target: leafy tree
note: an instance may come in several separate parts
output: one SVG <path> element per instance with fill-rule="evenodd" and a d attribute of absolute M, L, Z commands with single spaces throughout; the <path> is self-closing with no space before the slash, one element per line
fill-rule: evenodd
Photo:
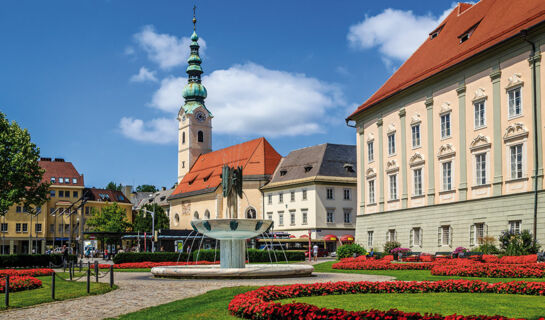
<path fill-rule="evenodd" d="M 105 188 L 105 189 L 113 191 L 121 191 L 122 187 L 122 184 L 116 184 L 116 183 L 112 181 L 110 182 L 109 182 Z"/>
<path fill-rule="evenodd" d="M 0 111 L 0 215 L 5 215 L 10 207 L 17 203 L 23 202 L 29 213 L 36 213 L 47 199 L 49 183 L 42 183 L 44 170 L 39 166 L 38 162 L 40 155 L 39 149 L 31 140 L 30 135 L 26 129 L 21 129 L 16 122 L 9 122 L 3 113 Z"/>
<path fill-rule="evenodd" d="M 540 245 L 534 242 L 533 237 L 531 232 L 527 230 L 523 230 L 522 232 L 518 233 L 511 232 L 506 230 L 507 231 L 503 231 L 499 237 L 500 247 L 502 251 L 505 255 L 512 256 L 534 254 L 539 251 Z"/>
<path fill-rule="evenodd" d="M 137 186 L 136 191 L 139 192 L 157 192 L 158 190 L 154 185 L 144 184 L 142 185 Z"/>
<path fill-rule="evenodd" d="M 126 214 L 126 210 L 122 208 L 116 203 L 111 203 L 113 204 L 103 207 L 100 211 L 92 208 L 92 215 L 87 221 L 87 225 L 93 229 L 93 231 L 104 232 L 124 232 L 128 230 L 131 226 L 127 219 Z"/>
<path fill-rule="evenodd" d="M 163 229 L 164 230 L 169 229 L 169 219 L 164 210 L 164 209 L 157 204 L 146 204 L 143 208 L 149 211 L 155 212 L 155 230 Z M 141 210 L 136 215 L 134 219 L 133 227 L 133 231 L 138 232 L 151 232 L 152 228 L 152 215 Z"/>

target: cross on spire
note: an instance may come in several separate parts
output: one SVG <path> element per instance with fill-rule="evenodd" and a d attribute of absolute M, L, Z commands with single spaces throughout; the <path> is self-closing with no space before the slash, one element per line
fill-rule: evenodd
<path fill-rule="evenodd" d="M 193 16 L 193 21 L 192 19 L 194 26 L 194 32 L 196 29 L 196 21 L 197 23 L 196 14 L 196 7 L 197 9 L 196 5 L 194 5 L 193 10 L 194 15 Z"/>

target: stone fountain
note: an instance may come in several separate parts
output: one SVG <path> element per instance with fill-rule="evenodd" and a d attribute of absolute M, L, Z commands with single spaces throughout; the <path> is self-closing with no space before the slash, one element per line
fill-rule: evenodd
<path fill-rule="evenodd" d="M 211 238 L 219 240 L 220 244 L 220 265 L 199 265 L 154 267 L 151 271 L 154 276 L 159 277 L 192 278 L 265 278 L 310 276 L 315 269 L 310 265 L 302 264 L 246 264 L 246 244 L 247 240 L 269 231 L 273 225 L 273 220 L 267 220 L 239 218 L 237 209 L 238 198 L 242 198 L 242 167 L 234 168 L 224 166 L 222 172 L 222 185 L 223 197 L 227 198 L 226 218 L 220 219 L 191 220 L 191 226 L 195 231 Z"/>

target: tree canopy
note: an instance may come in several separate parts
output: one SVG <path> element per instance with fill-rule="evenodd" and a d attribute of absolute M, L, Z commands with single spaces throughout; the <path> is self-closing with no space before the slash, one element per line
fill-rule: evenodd
<path fill-rule="evenodd" d="M 157 204 L 146 204 L 143 208 L 149 211 L 155 212 L 155 230 L 163 229 L 164 230 L 169 229 L 169 219 L 164 210 L 164 209 Z M 140 210 L 134 218 L 133 231 L 138 232 L 152 232 L 152 219 L 151 214 L 147 213 L 144 211 Z"/>
<path fill-rule="evenodd" d="M 158 190 L 155 185 L 144 184 L 136 187 L 136 192 L 157 192 Z"/>
<path fill-rule="evenodd" d="M 102 232 L 126 232 L 132 226 L 128 221 L 126 214 L 126 210 L 118 205 L 117 203 L 113 203 L 109 205 L 104 207 L 100 210 L 92 209 L 92 215 L 87 221 L 87 225 L 92 228 L 93 231 Z"/>
<path fill-rule="evenodd" d="M 47 199 L 49 183 L 42 183 L 44 171 L 38 164 L 40 153 L 39 149 L 31 140 L 29 132 L 25 129 L 20 128 L 14 120 L 11 124 L 2 112 L 0 113 L 0 215 L 6 214 L 9 208 L 15 204 L 22 202 L 29 212 L 35 213 Z"/>
<path fill-rule="evenodd" d="M 105 189 L 108 190 L 117 191 L 121 191 L 123 186 L 120 182 L 120 184 L 116 184 L 115 182 L 111 181 L 106 185 Z"/>

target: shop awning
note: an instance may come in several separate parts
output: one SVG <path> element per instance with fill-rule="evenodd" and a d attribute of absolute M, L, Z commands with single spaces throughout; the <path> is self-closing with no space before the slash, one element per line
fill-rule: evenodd
<path fill-rule="evenodd" d="M 325 235 L 324 238 L 324 240 L 337 241 L 337 236 L 333 235 Z"/>
<path fill-rule="evenodd" d="M 344 235 L 340 237 L 341 242 L 353 242 L 354 240 L 354 236 L 350 235 Z"/>

